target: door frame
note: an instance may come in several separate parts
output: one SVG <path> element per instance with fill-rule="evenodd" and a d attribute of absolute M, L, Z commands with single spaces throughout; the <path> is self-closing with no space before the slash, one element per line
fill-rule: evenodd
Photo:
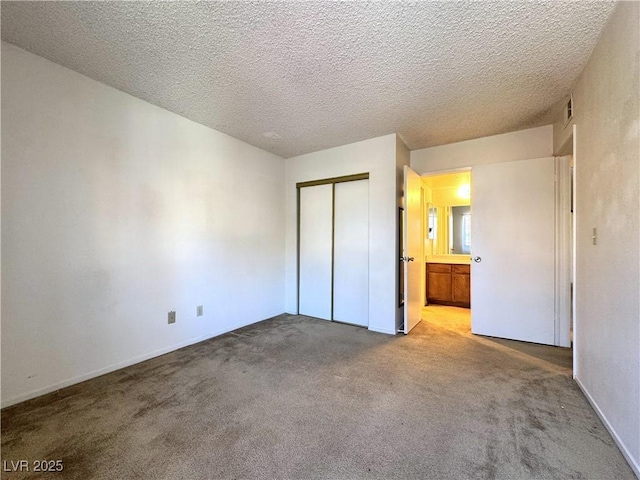
<path fill-rule="evenodd" d="M 467 167 L 460 167 L 452 169 L 433 171 L 428 172 L 420 175 L 421 179 L 464 172 L 471 172 L 473 167 L 469 166 Z M 423 244 L 424 269 L 424 272 L 422 282 L 422 294 L 423 298 L 422 302 L 423 306 L 428 306 L 427 294 L 426 289 L 427 291 L 426 262 L 427 254 Z M 426 198 L 424 196 L 424 183 L 422 188 L 424 201 L 423 204 L 423 237 L 426 239 L 428 226 L 428 211 Z M 470 203 L 471 211 L 473 211 L 473 207 Z"/>
<path fill-rule="evenodd" d="M 572 226 L 571 210 L 572 200 L 571 169 L 570 160 L 565 160 L 566 156 L 555 156 L 556 179 L 555 206 L 556 225 L 555 238 L 555 332 L 555 346 L 566 347 L 571 347 L 571 331 L 572 305 L 571 291 L 572 277 Z M 566 165 L 561 164 L 566 161 Z"/>
<path fill-rule="evenodd" d="M 571 280 L 572 284 L 571 299 L 572 323 L 573 329 L 572 328 L 573 337 L 572 341 L 573 361 L 573 379 L 577 378 L 579 366 L 577 352 L 579 347 L 577 341 L 578 320 L 577 316 L 576 299 L 577 291 L 576 286 L 577 272 L 576 268 L 577 262 L 577 217 L 578 213 L 577 206 L 577 146 L 577 126 L 574 122 L 572 129 L 571 141 L 572 143 L 572 150 L 571 154 L 573 163 L 571 183 L 572 189 L 572 232 L 571 247 L 572 265 Z"/>

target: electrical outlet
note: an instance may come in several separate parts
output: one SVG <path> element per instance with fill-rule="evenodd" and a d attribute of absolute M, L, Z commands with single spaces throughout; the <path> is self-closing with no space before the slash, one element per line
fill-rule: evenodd
<path fill-rule="evenodd" d="M 197 316 L 203 316 L 203 305 L 199 305 L 198 307 L 197 305 Z"/>
<path fill-rule="evenodd" d="M 170 311 L 168 314 L 168 324 L 172 324 L 176 322 L 176 312 L 174 311 Z"/>

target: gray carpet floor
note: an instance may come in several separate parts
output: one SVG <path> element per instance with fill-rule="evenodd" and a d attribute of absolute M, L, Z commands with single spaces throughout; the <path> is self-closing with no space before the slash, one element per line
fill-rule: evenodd
<path fill-rule="evenodd" d="M 346 325 L 299 316 L 284 315 L 2 410 L 2 460 L 62 460 L 65 468 L 60 474 L 2 473 L 2 479 L 48 478 L 55 479 L 215 479 L 219 478 L 314 479 L 635 479 L 633 474 L 608 433 L 571 378 L 571 350 L 472 336 L 469 331 L 468 311 L 451 307 L 428 307 L 424 319 L 408 336 L 389 336 Z"/>

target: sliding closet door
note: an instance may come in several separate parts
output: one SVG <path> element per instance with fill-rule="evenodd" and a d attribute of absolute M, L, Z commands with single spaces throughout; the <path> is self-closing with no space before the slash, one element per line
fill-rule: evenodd
<path fill-rule="evenodd" d="M 299 314 L 330 320 L 331 316 L 332 230 L 332 184 L 300 188 L 299 251 Z"/>
<path fill-rule="evenodd" d="M 368 307 L 369 299 L 369 180 L 360 180 L 335 184 L 334 219 L 334 265 L 333 320 L 364 326 L 368 326 L 369 311 Z"/>

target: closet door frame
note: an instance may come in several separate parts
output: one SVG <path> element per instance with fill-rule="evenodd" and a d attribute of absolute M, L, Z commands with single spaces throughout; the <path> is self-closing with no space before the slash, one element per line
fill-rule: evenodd
<path fill-rule="evenodd" d="M 296 241 L 297 255 L 297 311 L 299 315 L 300 303 L 300 241 L 301 235 L 300 229 L 301 219 L 300 196 L 301 188 L 322 185 L 332 184 L 332 227 L 335 223 L 335 184 L 369 179 L 369 172 L 356 174 L 296 183 L 296 193 L 297 237 Z M 334 321 L 334 300 L 333 296 L 334 284 L 334 251 L 335 235 L 334 228 L 332 228 L 331 271 L 331 321 Z"/>

